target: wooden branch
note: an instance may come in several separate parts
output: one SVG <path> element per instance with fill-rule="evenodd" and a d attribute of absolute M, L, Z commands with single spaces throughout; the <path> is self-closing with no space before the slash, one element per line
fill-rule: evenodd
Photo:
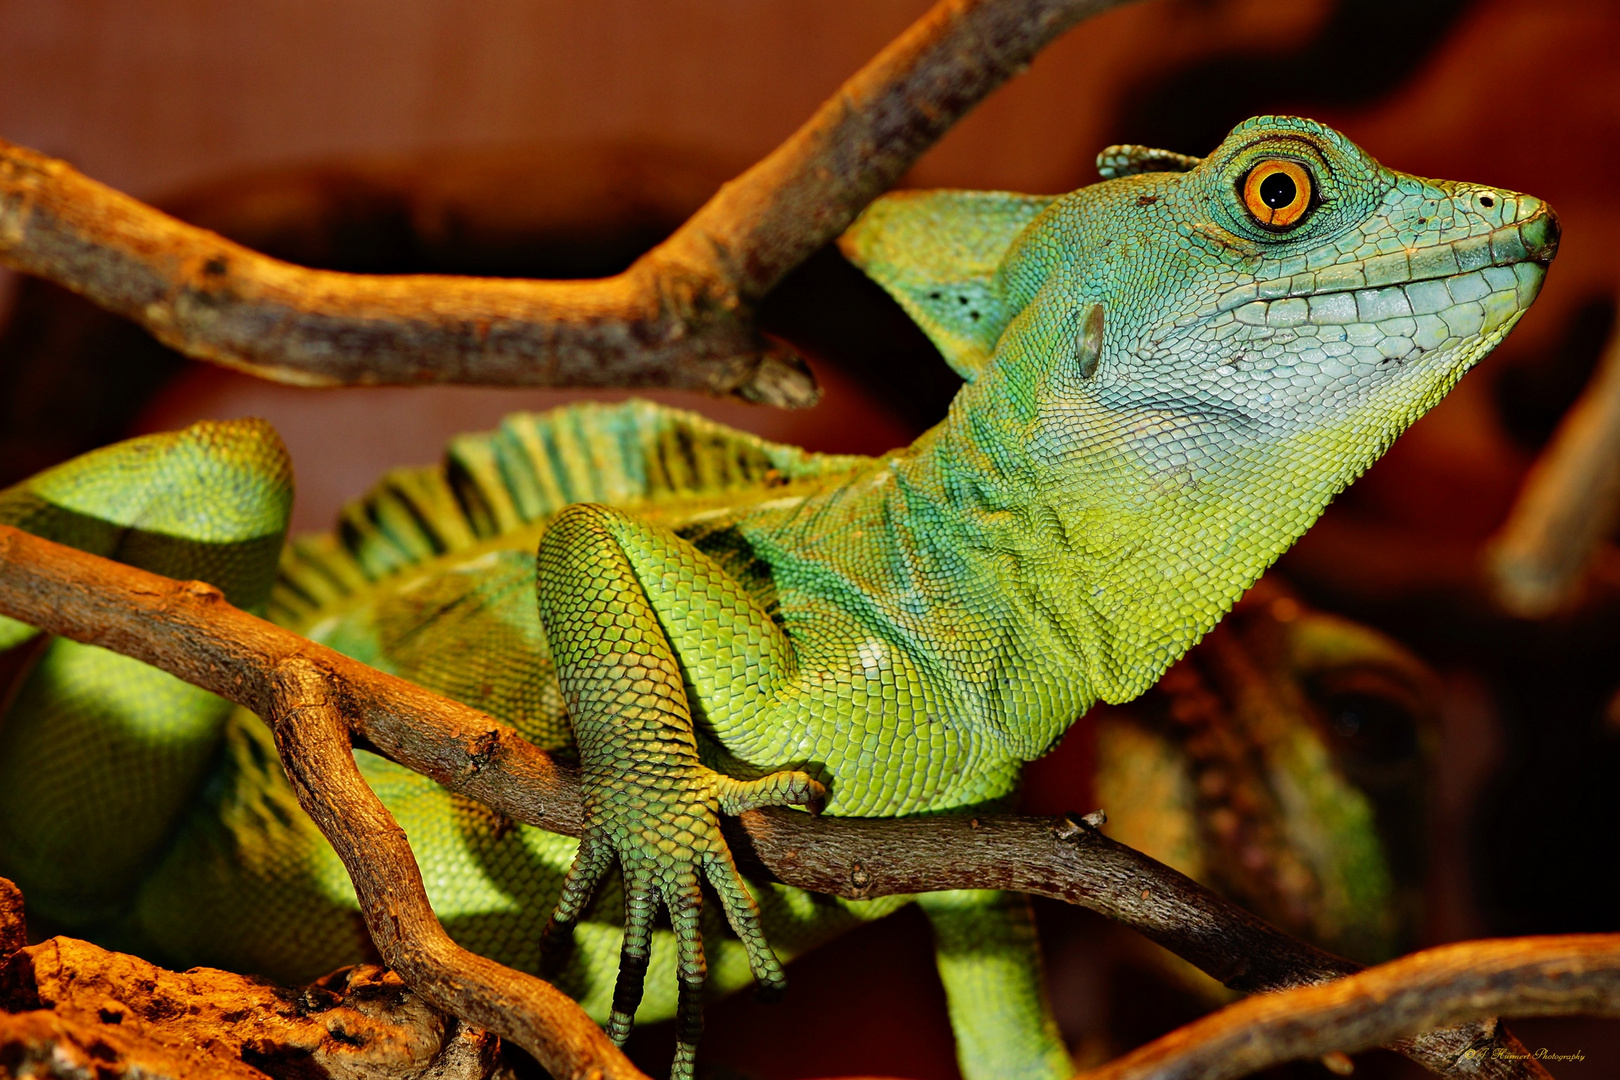
<path fill-rule="evenodd" d="M 0 877 L 0 961 L 26 946 L 26 926 L 23 896 L 11 880 Z"/>
<path fill-rule="evenodd" d="M 579 836 L 582 804 L 576 775 L 494 718 L 381 672 L 232 607 L 210 584 L 170 580 L 0 525 L 0 614 L 140 659 L 269 717 L 301 802 L 346 863 L 380 953 L 429 998 L 465 1018 L 515 1039 L 538 1056 L 594 1053 L 592 1045 L 548 1045 L 524 1008 L 568 1018 L 551 987 L 461 950 L 445 937 L 421 890 L 420 876 L 402 833 L 360 778 L 348 748 L 350 738 L 515 820 L 568 835 Z M 832 820 L 781 809 L 753 811 L 725 824 L 737 858 L 793 886 L 855 899 L 954 888 L 1004 888 L 1052 897 L 1090 908 L 1134 928 L 1234 989 L 1257 993 L 1325 982 L 1359 970 L 1359 966 L 1294 939 L 1179 873 L 1100 834 L 1091 821 L 998 816 Z M 1399 1050 L 1445 1074 L 1457 1048 L 1479 1032 L 1440 1031 L 1420 1035 Z M 1507 1062 L 1496 1078 L 1541 1076 L 1533 1064 Z"/>
<path fill-rule="evenodd" d="M 1141 933 L 1233 989 L 1248 993 L 1279 990 L 1335 978 L 1361 970 L 1360 966 L 1291 937 L 1169 867 L 1104 835 L 1084 819 L 997 815 L 900 819 L 820 819 L 787 810 L 749 811 L 728 828 L 728 839 L 739 860 L 759 865 L 789 885 L 852 899 L 959 888 L 1005 889 L 1049 897 L 1094 910 Z"/>
<path fill-rule="evenodd" d="M 1333 1050 L 1351 1052 L 1391 1043 L 1427 1029 L 1496 1014 L 1516 1016 L 1594 1015 L 1620 1016 L 1620 934 L 1596 934 L 1465 942 L 1416 953 L 1327 985 L 1250 998 L 1201 1019 L 1083 1076 L 1080 1080 L 1228 1080 L 1286 1061 L 1323 1056 Z M 1501 1049 L 1483 1045 L 1461 1048 L 1459 1064 L 1476 1063 L 1481 1069 L 1504 1058 Z"/>
<path fill-rule="evenodd" d="M 762 338 L 753 327 L 753 307 L 785 274 L 837 235 L 951 126 L 1071 24 L 1126 0 L 942 0 L 842 86 L 786 143 L 721 190 L 674 234 L 616 277 L 589 281 L 546 281 L 347 274 L 294 267 L 175 220 L 35 152 L 0 141 L 0 263 L 51 280 L 147 327 L 158 339 L 186 354 L 274 380 L 303 385 L 462 383 L 501 385 L 682 387 L 786 406 L 812 405 L 819 395 L 809 371 L 790 349 Z"/>
<path fill-rule="evenodd" d="M 1620 331 L 1618 327 L 1610 338 L 1599 366 L 1527 477 L 1509 517 L 1487 549 L 1486 576 L 1497 602 L 1509 613 L 1533 619 L 1550 615 L 1569 605 L 1599 549 L 1620 520 Z"/>
<path fill-rule="evenodd" d="M 648 1080 L 576 1003 L 548 982 L 504 966 L 460 947 L 450 938 L 432 910 L 407 836 L 361 775 L 351 750 L 349 716 L 352 711 L 344 683 L 308 659 L 290 656 L 274 669 L 270 718 L 280 755 L 301 805 L 331 843 L 351 876 L 371 936 L 385 962 L 425 998 L 448 1012 L 522 1045 L 558 1080 Z"/>
<path fill-rule="evenodd" d="M 819 819 L 785 810 L 762 810 L 725 822 L 728 841 L 740 862 L 760 864 L 787 884 L 853 899 L 956 888 L 995 888 L 1041 895 L 1085 907 L 1137 931 L 1234 990 L 1260 995 L 1329 983 L 1362 970 L 1362 966 L 1294 938 L 1169 867 L 1098 832 L 1101 814 L 1055 820 L 1007 815 L 910 819 Z M 1494 1019 L 1425 1031 L 1389 1046 L 1437 1074 L 1495 1080 L 1548 1077 L 1507 1029 Z M 1459 1067 L 1459 1053 L 1471 1045 L 1489 1048 L 1494 1056 Z"/>
<path fill-rule="evenodd" d="M 119 564 L 0 525 L 0 612 L 60 635 L 132 656 L 268 717 L 275 706 L 274 674 L 285 662 L 302 661 L 330 674 L 347 688 L 347 718 L 358 736 L 376 750 L 475 799 L 499 801 L 523 821 L 572 837 L 581 832 L 580 797 L 575 773 L 487 715 L 376 670 L 231 606 L 217 588 L 202 582 L 181 582 Z M 488 780 L 498 774 L 503 790 L 494 790 Z M 522 797 L 503 789 L 508 786 L 528 789 Z"/>
<path fill-rule="evenodd" d="M 350 1080 L 388 1080 L 427 1075 L 439 1080 L 486 1080 L 501 1071 L 500 1040 L 431 1007 L 394 972 L 370 964 L 343 969 L 306 988 L 284 989 L 257 977 L 202 967 L 179 973 L 73 938 L 55 937 L 0 962 L 0 1076 L 157 1080 L 265 1080 L 290 1076 L 341 1077 Z"/>

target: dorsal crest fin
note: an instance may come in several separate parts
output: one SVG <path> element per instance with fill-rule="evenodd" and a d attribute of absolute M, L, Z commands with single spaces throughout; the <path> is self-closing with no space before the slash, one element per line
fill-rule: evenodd
<path fill-rule="evenodd" d="M 541 413 L 514 413 L 492 431 L 457 436 L 448 444 L 444 462 L 437 466 L 392 469 L 364 496 L 346 505 L 333 532 L 296 538 L 285 548 L 271 602 L 271 619 L 283 625 L 299 626 L 330 604 L 415 565 L 542 523 L 570 502 L 592 502 L 629 507 L 664 498 L 694 497 L 741 489 L 768 488 L 847 471 L 868 460 L 857 456 L 818 454 L 757 438 L 692 413 L 641 400 L 616 404 L 580 403 Z"/>
<path fill-rule="evenodd" d="M 949 365 L 970 382 L 990 359 L 1002 331 L 1014 313 L 1003 300 L 995 275 L 1014 239 L 1057 197 L 995 192 L 941 190 L 891 193 L 873 202 L 839 239 L 839 248 L 848 259 L 891 294 L 938 348 Z"/>

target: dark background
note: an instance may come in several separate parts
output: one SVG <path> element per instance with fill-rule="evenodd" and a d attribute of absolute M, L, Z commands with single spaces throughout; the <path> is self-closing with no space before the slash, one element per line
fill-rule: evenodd
<path fill-rule="evenodd" d="M 1445 682 L 1442 752 L 1434 785 L 1428 942 L 1504 934 L 1617 929 L 1620 797 L 1620 563 L 1611 552 L 1577 611 L 1535 624 L 1495 614 L 1477 584 L 1479 549 L 1504 518 L 1527 468 L 1588 375 L 1614 322 L 1620 255 L 1620 6 L 1604 0 L 1150 0 L 1087 23 L 1058 42 L 922 159 L 905 184 L 1061 191 L 1092 181 L 1095 151 L 1119 141 L 1203 154 L 1251 113 L 1304 113 L 1339 127 L 1389 165 L 1415 173 L 1498 185 L 1549 199 L 1563 221 L 1564 243 L 1541 299 L 1511 338 L 1341 500 L 1281 565 L 1281 573 L 1312 602 L 1383 627 L 1432 663 Z M 831 90 L 928 6 L 924 1 L 675 0 L 556 3 L 484 0 L 153 0 L 141 4 L 0 0 L 0 136 L 66 158 L 92 176 L 283 258 L 342 269 L 587 277 L 616 271 L 794 129 Z M 312 391 L 278 387 L 172 357 L 135 330 L 46 285 L 0 277 L 0 483 L 100 443 L 205 417 L 267 415 L 284 432 L 299 469 L 298 529 L 321 528 L 386 466 L 433 461 L 446 436 L 578 394 L 467 388 Z M 782 1079 L 860 1073 L 948 1079 L 956 1072 L 924 923 L 910 911 L 798 962 L 785 1006 L 730 1001 L 713 1008 L 705 1060 Z M 792 275 L 766 305 L 765 325 L 807 351 L 828 392 L 818 408 L 790 414 L 677 394 L 653 395 L 813 449 L 876 452 L 907 441 L 942 415 L 956 380 L 894 306 L 830 251 Z M 1180 1005 L 1140 994 L 1126 1017 L 1101 970 L 1132 947 L 1085 914 L 1042 905 L 1058 1011 L 1074 1040 L 1107 1023 L 1145 1038 L 1183 1019 Z M 1528 1044 L 1587 1056 L 1559 1076 L 1620 1076 L 1620 1045 L 1610 1025 L 1572 1020 L 1515 1023 Z M 1030 810 L 1088 809 L 1082 752 L 1068 746 L 1033 771 Z M 668 1032 L 637 1035 L 650 1063 Z M 1378 1076 L 1400 1064 L 1371 1054 L 1362 1069 Z"/>

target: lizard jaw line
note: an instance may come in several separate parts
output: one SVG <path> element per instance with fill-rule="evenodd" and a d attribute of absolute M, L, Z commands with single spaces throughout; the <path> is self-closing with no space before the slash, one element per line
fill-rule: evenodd
<path fill-rule="evenodd" d="M 1405 285 L 1481 271 L 1491 267 L 1511 267 L 1528 261 L 1546 269 L 1557 251 L 1561 231 L 1555 214 L 1545 204 L 1527 218 L 1478 235 L 1366 258 L 1238 287 L 1222 295 L 1216 305 L 1216 311 L 1234 310 L 1253 303 Z"/>
<path fill-rule="evenodd" d="M 1534 298 L 1558 245 L 1559 227 L 1550 209 L 1544 206 L 1525 219 L 1473 237 L 1380 256 L 1240 288 L 1222 297 L 1216 319 L 1226 316 L 1248 325 L 1287 330 L 1308 323 L 1320 326 L 1378 322 L 1446 313 L 1477 304 L 1487 323 L 1496 324 L 1510 314 L 1509 308 L 1522 312 Z"/>

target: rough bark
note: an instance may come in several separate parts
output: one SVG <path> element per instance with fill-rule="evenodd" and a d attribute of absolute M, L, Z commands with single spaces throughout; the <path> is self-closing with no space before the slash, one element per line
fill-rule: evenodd
<path fill-rule="evenodd" d="M 315 271 L 280 262 L 183 223 L 83 176 L 64 163 L 0 141 L 0 263 L 52 280 L 144 326 L 163 342 L 187 354 L 279 381 L 305 385 L 460 383 L 502 385 L 683 387 L 789 407 L 813 404 L 818 392 L 807 368 L 789 347 L 763 339 L 753 327 L 753 308 L 785 274 L 837 235 L 950 127 L 1068 26 L 1126 0 L 942 0 L 849 80 L 786 142 L 720 191 L 675 233 L 618 276 L 590 281 L 530 281 L 417 275 L 385 276 Z"/>
<path fill-rule="evenodd" d="M 349 749 L 357 741 L 517 821 L 577 837 L 582 803 L 576 774 L 499 722 L 234 608 L 210 584 L 171 580 L 0 526 L 0 614 L 140 659 L 256 711 L 270 722 L 301 803 L 346 863 L 380 955 L 432 1001 L 521 1044 L 559 1076 L 631 1068 L 576 1005 L 547 984 L 469 953 L 450 942 L 428 905 L 416 864 L 402 832 L 360 776 Z M 1100 834 L 1093 818 L 945 817 L 905 820 L 822 819 L 786 810 L 751 811 L 727 826 L 737 856 L 794 886 L 856 898 L 955 888 L 1007 888 L 1079 903 L 1138 930 L 1236 990 L 1266 991 L 1326 982 L 1359 968 L 1289 936 L 1169 868 Z M 1435 1071 L 1454 1072 L 1455 1048 L 1480 1036 L 1481 1030 L 1428 1032 L 1397 1048 Z M 1457 1075 L 1541 1076 L 1533 1063 L 1500 1058 L 1488 1074 L 1470 1070 Z"/>
<path fill-rule="evenodd" d="M 344 969 L 307 988 L 284 989 L 261 979 L 208 968 L 178 973 L 71 938 L 55 938 L 14 953 L 0 971 L 0 1075 L 74 1078 L 141 1077 L 186 1078 L 208 1076 L 237 1080 L 289 1080 L 314 1076 L 338 1080 L 487 1080 L 499 1067 L 499 1040 L 431 1007 L 395 973 L 370 965 Z"/>
<path fill-rule="evenodd" d="M 350 874 L 373 942 L 384 960 L 430 1002 L 524 1047 L 558 1080 L 640 1080 L 644 1077 L 572 999 L 549 983 L 463 949 L 451 940 L 432 911 L 414 855 L 404 832 L 363 778 L 351 752 L 348 696 L 345 683 L 305 658 L 291 657 L 276 666 L 270 719 L 282 759 L 301 805 L 331 843 Z"/>
<path fill-rule="evenodd" d="M 206 968 L 177 973 L 73 939 L 55 938 L 0 959 L 0 1074 L 86 1080 L 90 1077 L 163 1078 L 224 1077 L 230 1080 L 291 1080 L 313 1076 L 344 1080 L 482 1080 L 505 1073 L 496 1039 L 430 1007 L 394 972 L 368 965 L 343 969 L 311 986 L 287 990 L 254 978 Z M 1620 1014 L 1620 935 L 1571 935 L 1460 943 L 1422 952 L 1335 982 L 1251 999 L 1195 1022 L 1079 1078 L 1085 1080 L 1214 1080 L 1240 1076 L 1282 1062 L 1394 1044 L 1433 1024 L 1473 1019 L 1492 1012 L 1513 1015 Z M 1524 1048 L 1492 1039 L 1493 1023 L 1448 1029 L 1473 1034 L 1454 1041 L 1455 1075 L 1495 1076 L 1516 1062 L 1539 1062 Z M 0 893 L 19 894 L 0 878 Z"/>
<path fill-rule="evenodd" d="M 20 890 L 8 879 L 0 878 L 0 962 L 26 945 L 26 927 L 24 901 Z"/>
<path fill-rule="evenodd" d="M 1332 983 L 1247 999 L 1186 1026 L 1083 1076 L 1084 1080 L 1230 1080 L 1282 1062 L 1403 1042 L 1419 1031 L 1500 1014 L 1514 1016 L 1589 1015 L 1620 1016 L 1620 935 L 1609 934 L 1462 942 L 1416 953 Z M 1490 1070 L 1514 1062 L 1538 1063 L 1524 1047 L 1505 1047 L 1484 1038 L 1457 1046 L 1457 1075 L 1503 1075 Z"/>

